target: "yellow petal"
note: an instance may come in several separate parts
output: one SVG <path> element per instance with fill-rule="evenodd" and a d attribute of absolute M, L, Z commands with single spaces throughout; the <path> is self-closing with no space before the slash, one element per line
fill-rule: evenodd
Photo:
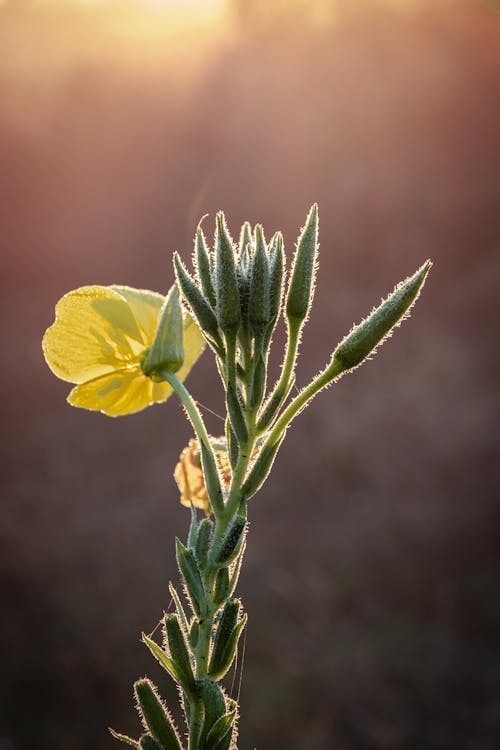
<path fill-rule="evenodd" d="M 96 286 L 89 286 L 72 291 L 62 297 L 56 306 L 56 321 L 45 333 L 42 344 L 45 357 L 49 366 L 56 375 L 62 379 L 74 383 L 81 383 L 138 361 L 140 354 L 144 349 L 146 344 L 128 302 L 117 292 L 110 287 Z"/>
<path fill-rule="evenodd" d="M 182 451 L 179 462 L 174 471 L 174 478 L 177 484 L 181 494 L 181 503 L 186 506 L 194 505 L 195 507 L 208 511 L 210 507 L 208 495 L 205 487 L 203 475 L 200 463 L 200 459 L 198 445 L 197 441 L 191 440 L 188 446 Z"/>
<path fill-rule="evenodd" d="M 158 293 L 146 290 L 142 290 L 120 285 L 113 285 L 111 288 L 125 298 L 129 305 L 137 323 L 143 335 L 144 340 L 151 343 L 155 335 L 159 318 L 159 314 L 165 298 L 164 296 Z"/>
<path fill-rule="evenodd" d="M 107 415 L 115 417 L 137 412 L 156 402 L 165 401 L 172 392 L 172 388 L 167 383 L 155 383 L 144 375 L 138 366 L 110 373 L 76 386 L 70 393 L 67 401 L 74 406 L 102 412 Z"/>

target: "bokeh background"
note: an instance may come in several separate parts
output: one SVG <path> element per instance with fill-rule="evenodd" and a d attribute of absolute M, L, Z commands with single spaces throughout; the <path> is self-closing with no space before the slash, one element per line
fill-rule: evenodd
<path fill-rule="evenodd" d="M 174 706 L 175 691 L 139 642 L 140 631 L 152 631 L 168 601 L 167 582 L 176 578 L 172 536 L 185 534 L 188 521 L 172 478 L 173 466 L 191 433 L 176 402 L 117 421 L 66 406 L 67 386 L 53 377 L 42 360 L 40 340 L 57 300 L 66 290 L 90 283 L 121 283 L 164 291 L 172 284 L 171 252 L 178 248 L 188 258 L 198 218 L 223 207 L 234 234 L 244 218 L 284 232 L 290 252 L 311 202 L 320 204 L 321 261 L 316 302 L 303 342 L 298 381 L 303 385 L 325 363 L 335 344 L 392 286 L 430 256 L 436 263 L 414 315 L 371 362 L 321 396 L 297 421 L 279 455 L 271 480 L 251 507 L 252 528 L 240 590 L 250 615 L 242 687 L 241 749 L 334 750 L 492 750 L 500 746 L 499 354 L 498 313 L 500 270 L 500 17 L 498 3 L 467 0 L 301 0 L 81 1 L 5 0 L 0 5 L 0 147 L 2 503 L 0 521 L 0 750 L 106 750 L 117 746 L 105 729 L 108 724 L 137 737 L 139 723 L 132 706 L 131 682 L 147 672 Z M 188 380 L 196 399 L 221 414 L 221 389 L 207 353 Z M 278 368 L 284 335 L 277 334 L 274 373 Z M 206 412 L 211 432 L 220 434 L 221 421 Z"/>

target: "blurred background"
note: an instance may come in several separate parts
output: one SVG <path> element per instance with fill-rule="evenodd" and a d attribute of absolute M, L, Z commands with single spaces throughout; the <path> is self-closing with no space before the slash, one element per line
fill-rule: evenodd
<path fill-rule="evenodd" d="M 171 252 L 177 248 L 189 259 L 195 227 L 202 214 L 210 234 L 215 210 L 224 208 L 234 235 L 244 219 L 263 222 L 268 236 L 282 228 L 290 253 L 311 202 L 320 205 L 321 260 L 316 302 L 304 339 L 297 382 L 307 384 L 348 328 L 429 256 L 436 263 L 413 316 L 371 362 L 317 398 L 287 437 L 268 485 L 251 505 L 252 527 L 240 591 L 250 615 L 241 696 L 240 748 L 303 750 L 492 750 L 500 746 L 499 429 L 498 283 L 500 278 L 500 19 L 499 3 L 476 0 L 153 0 L 4 0 L 0 5 L 0 171 L 2 440 L 0 542 L 0 750 L 106 750 L 117 746 L 106 726 L 137 736 L 140 727 L 133 708 L 132 681 L 148 673 L 174 707 L 176 692 L 139 642 L 140 630 L 152 631 L 169 600 L 167 580 L 176 579 L 173 534 L 185 535 L 188 522 L 171 473 L 191 433 L 176 401 L 118 421 L 71 408 L 64 401 L 69 388 L 51 375 L 41 356 L 40 340 L 61 294 L 80 285 L 119 283 L 166 292 L 172 281 Z M 223 406 L 214 364 L 206 353 L 188 381 L 194 396 L 220 415 Z M 279 368 L 284 332 L 276 335 L 274 374 Z M 220 435 L 222 423 L 207 412 L 210 431 Z"/>

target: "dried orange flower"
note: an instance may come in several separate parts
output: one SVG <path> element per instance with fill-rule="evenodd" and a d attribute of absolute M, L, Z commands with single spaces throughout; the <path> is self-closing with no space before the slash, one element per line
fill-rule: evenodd
<path fill-rule="evenodd" d="M 181 495 L 181 503 L 188 508 L 192 505 L 203 510 L 210 515 L 210 503 L 206 489 L 201 464 L 201 454 L 198 441 L 194 438 L 189 441 L 188 445 L 181 453 L 179 462 L 174 470 L 174 478 L 179 488 Z M 224 484 L 228 487 L 231 480 L 231 468 L 227 452 L 225 437 L 211 438 L 211 442 Z"/>

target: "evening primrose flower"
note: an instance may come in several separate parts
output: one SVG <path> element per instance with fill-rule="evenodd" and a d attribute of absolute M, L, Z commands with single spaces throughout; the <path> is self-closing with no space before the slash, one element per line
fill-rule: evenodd
<path fill-rule="evenodd" d="M 187 507 L 193 506 L 203 510 L 208 514 L 210 513 L 210 503 L 204 480 L 201 462 L 201 453 L 198 441 L 194 438 L 189 441 L 188 447 L 184 448 L 174 471 L 174 478 L 179 488 L 181 504 Z M 224 437 L 209 439 L 213 449 L 223 483 L 226 488 L 231 484 L 231 468 L 227 451 L 226 442 Z"/>
<path fill-rule="evenodd" d="M 55 322 L 45 332 L 42 345 L 46 361 L 56 376 L 75 385 L 66 400 L 74 406 L 102 412 L 113 417 L 137 412 L 152 404 L 165 401 L 172 392 L 172 387 L 153 374 L 147 376 L 143 371 L 142 366 L 155 339 L 165 297 L 159 293 L 122 286 L 94 286 L 81 287 L 66 294 L 58 302 L 55 309 Z M 184 361 L 175 375 L 182 381 L 203 351 L 205 343 L 199 328 L 191 316 L 183 310 Z"/>

